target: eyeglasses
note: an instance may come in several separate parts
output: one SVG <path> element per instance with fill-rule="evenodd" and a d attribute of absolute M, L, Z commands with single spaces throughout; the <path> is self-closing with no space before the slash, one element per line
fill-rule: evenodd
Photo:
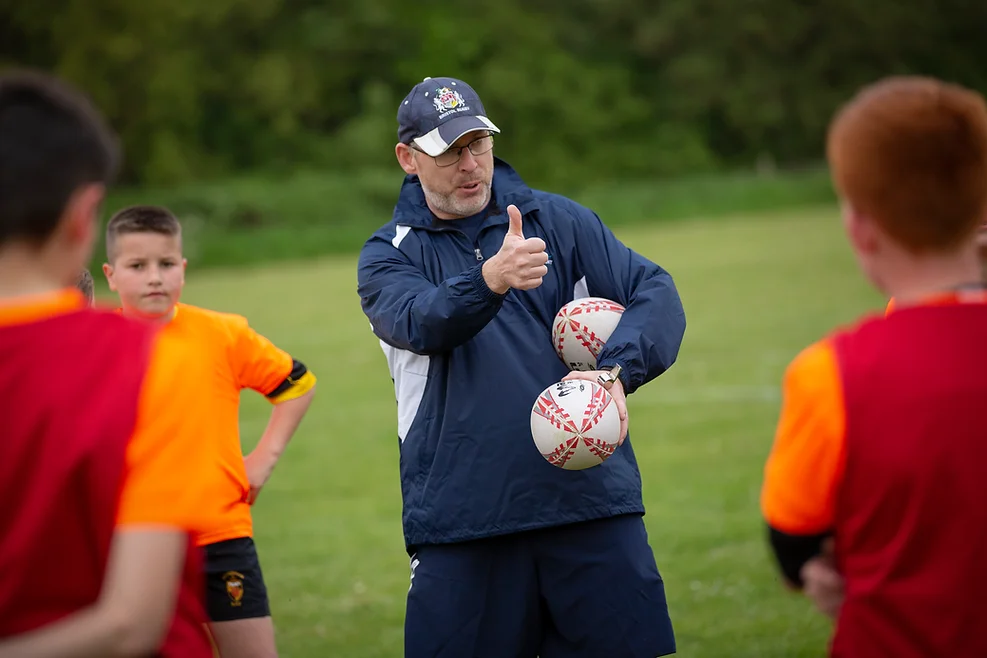
<path fill-rule="evenodd" d="M 474 140 L 462 147 L 452 147 L 438 156 L 431 156 L 438 167 L 447 167 L 457 164 L 460 160 L 465 149 L 469 149 L 470 153 L 474 156 L 479 156 L 488 152 L 493 148 L 494 140 L 492 135 L 487 135 Z M 425 152 L 411 144 L 411 148 L 424 153 Z"/>

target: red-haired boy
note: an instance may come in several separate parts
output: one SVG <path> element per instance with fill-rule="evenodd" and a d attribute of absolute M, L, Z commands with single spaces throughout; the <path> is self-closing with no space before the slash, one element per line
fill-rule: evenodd
<path fill-rule="evenodd" d="M 817 575 L 838 575 L 844 585 L 829 587 L 830 598 L 822 603 L 837 620 L 831 656 L 972 658 L 987 656 L 987 608 L 982 601 L 987 585 L 987 432 L 987 302 L 981 277 L 977 230 L 987 216 L 987 106 L 980 94 L 930 78 L 894 77 L 864 88 L 834 119 L 828 137 L 828 160 L 842 203 L 845 230 L 862 271 L 877 288 L 895 300 L 894 311 L 833 333 L 804 350 L 788 367 L 784 381 L 784 399 L 775 441 L 765 469 L 762 505 L 776 559 L 787 581 L 796 588 L 806 586 L 819 605 Z"/>

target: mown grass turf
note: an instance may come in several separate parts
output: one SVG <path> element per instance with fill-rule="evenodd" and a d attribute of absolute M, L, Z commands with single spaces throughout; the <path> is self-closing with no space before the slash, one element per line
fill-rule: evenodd
<path fill-rule="evenodd" d="M 779 384 L 785 365 L 801 348 L 833 328 L 883 304 L 859 275 L 842 235 L 835 208 L 629 228 L 617 231 L 623 240 L 673 273 L 685 303 L 689 327 L 678 362 L 665 376 L 636 393 L 630 401 L 631 433 L 644 477 L 648 532 L 666 583 L 681 656 L 692 658 L 823 656 L 830 626 L 800 598 L 782 590 L 767 551 L 757 503 L 762 465 L 771 441 L 779 404 Z M 403 553 L 394 394 L 383 357 L 356 296 L 355 256 L 302 263 L 200 273 L 191 262 L 184 301 L 247 315 L 255 328 L 309 364 L 320 379 L 317 401 L 255 507 L 256 536 L 270 592 L 282 656 L 369 658 L 402 656 L 403 606 L 409 583 L 407 556 Z M 244 394 L 241 427 L 245 450 L 249 450 L 265 427 L 269 406 L 256 393 Z"/>

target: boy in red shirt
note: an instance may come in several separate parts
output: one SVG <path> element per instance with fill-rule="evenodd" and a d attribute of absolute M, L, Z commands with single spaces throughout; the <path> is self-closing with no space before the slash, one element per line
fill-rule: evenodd
<path fill-rule="evenodd" d="M 892 312 L 830 335 L 803 351 L 786 369 L 783 404 L 774 444 L 765 469 L 761 505 L 779 567 L 791 587 L 806 587 L 819 605 L 837 618 L 831 656 L 873 658 L 987 657 L 987 608 L 981 600 L 987 585 L 987 476 L 987 296 L 982 285 L 977 232 L 987 214 L 987 106 L 980 94 L 930 78 L 889 78 L 862 90 L 835 118 L 828 137 L 828 159 L 842 201 L 845 230 L 862 270 L 875 286 L 895 300 Z"/>
<path fill-rule="evenodd" d="M 212 655 L 201 604 L 202 582 L 192 536 L 200 528 L 199 503 L 203 491 L 182 479 L 181 470 L 196 463 L 196 414 L 184 412 L 190 397 L 177 385 L 187 360 L 170 339 L 157 340 L 148 328 L 113 314 L 94 311 L 74 284 L 91 255 L 97 228 L 97 212 L 118 158 L 113 137 L 96 111 L 72 89 L 50 77 L 31 73 L 0 74 L 0 417 L 3 423 L 0 439 L 0 548 L 0 657 L 58 658 L 151 655 L 173 658 L 206 658 Z"/>

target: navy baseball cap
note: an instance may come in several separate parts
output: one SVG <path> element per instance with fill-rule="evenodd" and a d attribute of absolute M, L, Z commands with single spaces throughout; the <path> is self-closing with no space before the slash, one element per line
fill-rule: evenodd
<path fill-rule="evenodd" d="M 435 157 L 448 150 L 450 146 L 466 133 L 477 130 L 501 131 L 485 116 L 485 111 L 478 95 L 469 85 L 460 80 L 447 77 L 427 78 L 415 86 L 399 106 L 397 117 L 399 142 L 406 144 L 413 144 L 429 155 Z"/>

